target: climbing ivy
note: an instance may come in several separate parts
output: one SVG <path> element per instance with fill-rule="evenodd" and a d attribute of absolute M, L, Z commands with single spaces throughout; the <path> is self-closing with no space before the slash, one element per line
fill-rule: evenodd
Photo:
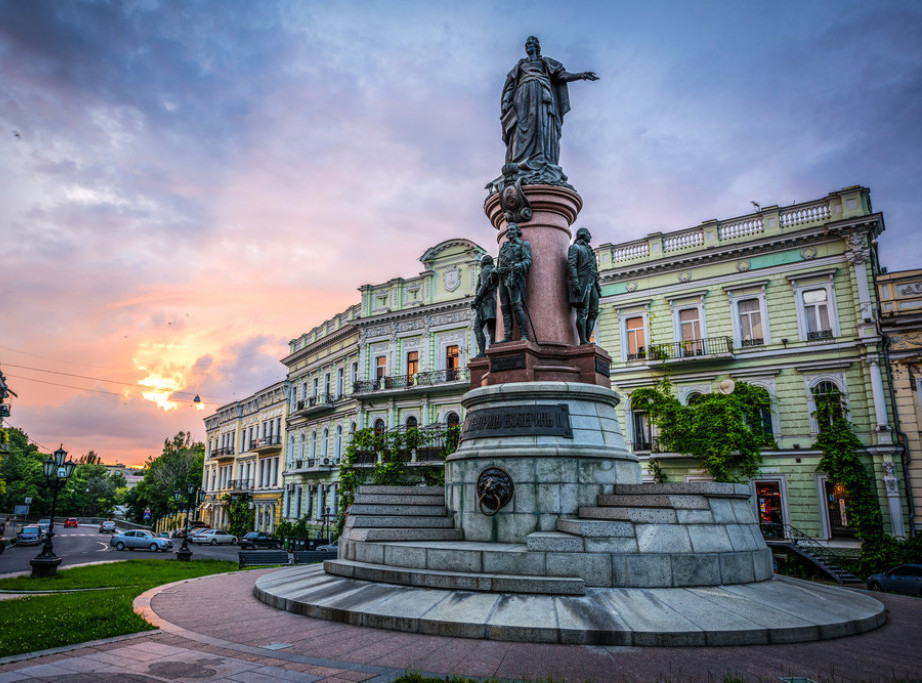
<path fill-rule="evenodd" d="M 756 476 L 760 466 L 762 449 L 777 447 L 772 436 L 762 426 L 762 410 L 770 406 L 770 396 L 764 388 L 741 382 L 736 383 L 733 391 L 728 394 L 716 392 L 701 395 L 691 405 L 683 405 L 675 395 L 668 374 L 657 385 L 636 390 L 631 395 L 631 408 L 648 411 L 651 422 L 656 426 L 658 442 L 666 450 L 693 456 L 715 481 L 728 482 L 750 479 Z M 663 477 L 658 467 L 654 472 L 654 476 Z"/>
<path fill-rule="evenodd" d="M 243 536 L 255 526 L 255 511 L 249 508 L 249 496 L 246 496 L 233 499 L 225 493 L 224 500 L 228 502 L 228 531 L 235 536 Z"/>

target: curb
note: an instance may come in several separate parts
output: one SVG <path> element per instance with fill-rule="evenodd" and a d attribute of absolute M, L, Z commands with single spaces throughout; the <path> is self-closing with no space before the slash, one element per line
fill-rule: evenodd
<path fill-rule="evenodd" d="M 18 654 L 0 658 L 0 665 L 28 660 L 96 646 L 159 634 L 162 632 L 158 629 L 130 634 L 72 644 L 44 650 Z"/>

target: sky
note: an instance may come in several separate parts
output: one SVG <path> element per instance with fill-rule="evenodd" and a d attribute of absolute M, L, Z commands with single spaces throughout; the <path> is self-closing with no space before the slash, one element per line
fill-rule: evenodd
<path fill-rule="evenodd" d="M 808 201 L 850 185 L 867 185 L 887 227 L 880 241 L 881 262 L 892 271 L 922 266 L 922 192 L 922 3 L 912 0 L 545 2 L 419 1 L 379 2 L 231 0 L 99 2 L 0 0 L 0 366 L 16 396 L 6 425 L 20 427 L 48 452 L 62 443 L 74 458 L 94 449 L 106 463 L 140 464 L 180 429 L 204 440 L 203 417 L 284 377 L 287 342 L 358 301 L 358 286 L 420 272 L 419 255 L 442 240 L 462 236 L 491 249 L 496 235 L 483 213 L 484 185 L 499 174 L 504 154 L 499 125 L 499 96 L 506 74 L 522 55 L 525 37 L 537 34 L 544 53 L 573 72 L 595 70 L 600 81 L 571 83 L 560 163 L 585 202 L 578 223 L 591 227 L 595 244 L 624 241 L 751 213 L 753 200 L 763 206 Z"/>

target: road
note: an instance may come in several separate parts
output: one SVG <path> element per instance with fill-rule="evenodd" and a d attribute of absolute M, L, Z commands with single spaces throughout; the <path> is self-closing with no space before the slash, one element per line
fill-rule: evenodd
<path fill-rule="evenodd" d="M 61 568 L 71 565 L 104 561 L 112 561 L 135 558 L 158 559 L 173 559 L 176 555 L 172 552 L 154 552 L 139 549 L 131 551 L 127 550 L 120 552 L 109 546 L 111 535 L 99 533 L 97 525 L 88 525 L 76 528 L 67 528 L 55 525 L 54 546 L 55 554 L 62 558 Z M 29 561 L 41 552 L 42 544 L 21 547 L 8 545 L 5 551 L 0 556 L 0 574 L 32 570 Z M 193 559 L 218 559 L 237 562 L 237 546 L 199 546 L 190 544 L 193 554 Z M 179 549 L 182 543 L 181 539 L 173 539 L 174 551 Z"/>

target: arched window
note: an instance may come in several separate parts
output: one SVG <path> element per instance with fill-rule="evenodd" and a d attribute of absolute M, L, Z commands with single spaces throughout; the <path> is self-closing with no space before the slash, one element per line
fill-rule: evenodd
<path fill-rule="evenodd" d="M 449 428 L 453 427 L 457 427 L 460 423 L 460 419 L 456 412 L 450 412 L 446 417 L 446 423 Z"/>
<path fill-rule="evenodd" d="M 303 432 L 300 435 L 300 443 L 298 459 L 303 460 L 305 456 L 305 448 L 306 438 Z"/>
<path fill-rule="evenodd" d="M 418 425 L 418 419 L 414 416 L 409 416 L 406 421 L 406 429 L 416 428 Z"/>
<path fill-rule="evenodd" d="M 328 455 L 329 431 L 329 428 L 324 428 L 323 432 L 323 436 L 321 444 L 321 453 L 324 458 Z"/>
<path fill-rule="evenodd" d="M 385 421 L 380 418 L 374 421 L 374 433 L 377 435 L 383 434 L 386 428 Z"/>
<path fill-rule="evenodd" d="M 692 392 L 688 394 L 686 401 L 687 405 L 692 405 L 698 402 L 703 398 L 703 394 L 700 392 Z"/>
<path fill-rule="evenodd" d="M 335 438 L 334 453 L 337 463 L 340 459 L 342 454 L 342 445 L 343 429 L 341 425 L 336 426 Z"/>
<path fill-rule="evenodd" d="M 816 418 L 819 429 L 832 425 L 835 421 L 844 417 L 843 406 L 843 397 L 840 389 L 835 383 L 829 380 L 824 380 L 817 383 L 812 389 L 814 403 L 816 407 Z"/>
<path fill-rule="evenodd" d="M 310 458 L 312 459 L 316 457 L 317 451 L 317 432 L 312 430 L 311 434 L 310 451 Z"/>
<path fill-rule="evenodd" d="M 350 433 L 354 434 L 357 430 L 357 423 L 353 421 L 350 425 Z"/>

